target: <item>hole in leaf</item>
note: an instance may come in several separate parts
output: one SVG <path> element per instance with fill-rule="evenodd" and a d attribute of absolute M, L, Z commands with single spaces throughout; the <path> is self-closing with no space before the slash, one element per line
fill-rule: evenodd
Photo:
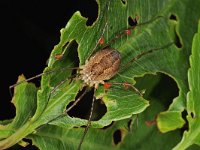
<path fill-rule="evenodd" d="M 119 129 L 115 131 L 113 135 L 113 140 L 115 145 L 119 144 L 122 140 L 122 131 Z"/>
<path fill-rule="evenodd" d="M 182 113 L 182 117 L 186 123 L 184 125 L 181 129 L 183 133 L 185 130 L 188 130 L 188 121 L 186 117 L 188 116 L 186 115 L 188 115 L 186 110 L 185 109 Z"/>
<path fill-rule="evenodd" d="M 179 90 L 176 82 L 169 76 L 162 73 L 157 73 L 156 75 L 152 75 L 148 74 L 140 78 L 136 78 L 136 88 L 143 90 L 144 88 L 145 92 L 145 93 L 144 97 L 146 98 L 151 97 L 161 101 L 160 102 L 164 105 L 164 110 L 166 110 L 172 102 L 173 99 L 178 96 L 179 92 Z"/>
<path fill-rule="evenodd" d="M 100 99 L 96 99 L 94 105 L 94 110 L 92 118 L 93 122 L 94 121 L 100 120 L 105 114 L 107 112 L 107 108 L 103 101 Z"/>
<path fill-rule="evenodd" d="M 135 119 L 132 119 L 132 118 L 128 121 L 127 126 L 129 131 L 132 131 L 133 129 L 134 124 L 136 127 L 138 124 L 138 114 Z"/>
<path fill-rule="evenodd" d="M 135 27 L 138 23 L 136 18 L 133 19 L 130 15 L 128 18 L 128 24 L 133 27 L 134 25 Z"/>
<path fill-rule="evenodd" d="M 169 20 L 173 20 L 177 21 L 177 16 L 175 14 L 171 14 L 169 18 L 171 19 Z"/>
<path fill-rule="evenodd" d="M 161 100 L 165 107 L 167 109 L 172 102 L 173 99 L 178 96 L 179 92 L 178 94 L 179 90 L 178 87 L 175 81 L 170 77 L 169 76 L 162 73 L 161 73 L 156 74 L 160 77 L 160 79 L 157 85 L 156 85 L 151 93 L 151 96 Z"/>
<path fill-rule="evenodd" d="M 187 118 L 186 120 L 187 115 L 187 111 L 185 109 L 182 113 L 182 117 L 186 122 Z"/>
<path fill-rule="evenodd" d="M 55 61 L 52 68 L 53 70 L 52 70 L 53 72 L 49 75 L 51 75 L 50 84 L 53 87 L 55 87 L 72 75 L 76 74 L 76 70 L 72 69 L 70 69 L 68 68 L 74 67 L 78 67 L 79 63 L 78 52 L 77 53 L 78 43 L 74 41 L 72 42 L 66 46 L 66 43 L 62 50 L 67 49 L 66 51 L 61 58 L 61 59 Z M 56 71 L 53 71 L 54 69 Z"/>
<path fill-rule="evenodd" d="M 125 5 L 126 4 L 126 0 L 121 0 L 121 2 Z"/>
<path fill-rule="evenodd" d="M 194 113 L 192 111 L 190 114 L 193 119 L 194 117 Z"/>
<path fill-rule="evenodd" d="M 12 148 L 16 149 L 27 150 L 38 150 L 38 148 L 36 146 L 32 145 L 32 141 L 28 139 L 23 138 L 23 142 L 24 141 L 28 143 L 30 144 L 26 146 L 24 147 L 23 147 L 19 145 L 14 145 L 16 146 Z"/>
<path fill-rule="evenodd" d="M 83 119 L 88 119 L 90 114 L 92 102 L 94 91 L 92 88 L 90 91 L 85 94 L 79 103 L 71 109 L 68 113 L 69 116 L 74 117 L 80 118 Z M 91 121 L 96 121 L 102 118 L 102 117 L 107 111 L 107 109 L 104 103 L 100 99 L 96 99 L 94 103 L 93 113 Z M 83 90 L 79 92 L 77 96 L 76 95 L 76 99 L 83 93 L 86 88 L 83 88 Z M 75 102 L 71 102 L 67 107 L 68 108 Z"/>
<path fill-rule="evenodd" d="M 132 127 L 133 120 L 131 118 L 128 122 L 128 129 L 130 130 Z"/>
<path fill-rule="evenodd" d="M 110 128 L 114 123 L 114 121 L 113 121 L 108 125 L 103 127 L 102 129 L 105 129 L 103 130 Z"/>
<path fill-rule="evenodd" d="M 62 50 L 64 50 L 69 44 L 69 42 L 67 42 L 62 46 Z"/>
<path fill-rule="evenodd" d="M 182 44 L 180 38 L 180 37 L 177 32 L 175 28 L 174 30 L 175 36 L 175 44 L 178 48 L 182 48 Z M 178 21 L 178 19 L 177 15 L 173 14 L 172 13 L 169 17 L 170 20 Z"/>
<path fill-rule="evenodd" d="M 178 48 L 182 48 L 182 44 L 179 36 L 177 32 L 176 31 L 175 29 L 175 44 Z"/>

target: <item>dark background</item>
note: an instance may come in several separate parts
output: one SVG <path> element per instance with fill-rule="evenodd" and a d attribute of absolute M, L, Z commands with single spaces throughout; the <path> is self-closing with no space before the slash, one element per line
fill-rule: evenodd
<path fill-rule="evenodd" d="M 23 73 L 27 78 L 38 74 L 42 72 L 46 65 L 47 60 L 53 47 L 59 42 L 60 34 L 60 29 L 66 25 L 68 21 L 75 11 L 79 10 L 83 16 L 89 18 L 88 23 L 90 25 L 94 22 L 97 17 L 97 4 L 95 0 L 71 0 L 49 1 L 36 0 L 32 1 L 0 1 L 0 15 L 1 19 L 0 32 L 1 39 L 0 56 L 1 56 L 0 63 L 0 107 L 0 120 L 9 119 L 13 118 L 15 115 L 15 108 L 11 102 L 11 97 L 9 93 L 9 86 L 13 84 L 17 81 L 18 76 Z"/>

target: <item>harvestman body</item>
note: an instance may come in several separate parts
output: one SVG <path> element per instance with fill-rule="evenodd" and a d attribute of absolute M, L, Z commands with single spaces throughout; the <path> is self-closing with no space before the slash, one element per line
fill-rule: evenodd
<path fill-rule="evenodd" d="M 99 84 L 104 84 L 105 79 L 106 80 L 108 80 L 111 78 L 118 72 L 120 64 L 120 58 L 121 60 L 120 54 L 118 51 L 110 48 L 107 48 L 96 52 L 93 56 L 92 55 L 88 61 L 87 59 L 85 65 L 84 65 L 79 68 L 83 70 L 80 70 L 80 79 L 82 79 L 88 86 L 93 87 L 94 85 L 95 89 L 97 89 Z"/>

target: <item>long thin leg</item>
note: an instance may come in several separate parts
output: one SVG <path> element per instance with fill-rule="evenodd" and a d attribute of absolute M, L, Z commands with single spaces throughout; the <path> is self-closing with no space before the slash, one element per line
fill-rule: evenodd
<path fill-rule="evenodd" d="M 16 83 L 17 84 L 14 84 L 10 86 L 9 87 L 9 91 L 12 98 L 12 94 L 11 89 L 15 87 L 16 86 L 17 86 L 25 82 L 27 82 L 40 77 L 43 75 L 49 74 L 54 72 L 59 71 L 69 70 L 80 69 L 77 67 L 70 68 L 68 67 L 63 67 L 65 68 L 61 68 L 57 69 L 44 72 L 37 75 L 29 78 Z"/>
<path fill-rule="evenodd" d="M 90 57 L 96 49 L 99 44 L 99 43 L 105 32 L 108 25 L 108 22 L 106 22 L 103 28 L 103 30 L 100 36 L 100 37 L 97 42 L 95 46 L 92 50 L 90 55 L 88 56 Z M 106 5 L 107 9 L 107 13 L 109 11 L 110 1 L 112 0 L 109 0 L 108 4 Z M 107 16 L 106 15 L 106 17 L 107 17 Z M 106 19 L 107 21 L 107 18 Z"/>
<path fill-rule="evenodd" d="M 91 120 L 93 112 L 95 97 L 95 90 L 97 89 L 94 89 L 94 93 L 92 103 L 89 117 L 86 128 L 85 129 L 82 137 L 78 147 L 77 150 L 80 150 L 81 148 L 81 146 L 86 135 L 86 134 L 88 131 L 91 124 Z"/>
<path fill-rule="evenodd" d="M 72 79 L 74 78 L 75 80 L 75 75 L 73 75 L 69 77 L 62 81 L 57 85 L 56 85 L 52 91 L 51 91 L 49 96 L 52 96 L 50 95 L 56 91 L 56 89 L 57 89 L 67 81 L 67 80 Z M 50 97 L 49 98 L 50 100 Z"/>
<path fill-rule="evenodd" d="M 130 34 L 129 31 L 130 33 L 132 29 L 133 30 L 137 27 L 143 26 L 152 22 L 153 21 L 154 21 L 162 17 L 163 16 L 158 16 L 148 21 L 143 23 L 137 24 L 134 26 L 130 27 L 127 29 L 119 33 L 119 34 L 109 41 L 109 43 L 108 43 L 103 47 L 108 47 L 109 46 L 113 43 L 120 38 L 124 36 L 126 36 Z"/>
<path fill-rule="evenodd" d="M 174 44 L 174 42 L 171 42 L 161 47 L 155 48 L 153 48 L 140 54 L 135 57 L 129 62 L 124 66 L 123 67 L 122 66 L 123 70 L 131 65 L 131 64 L 139 59 L 147 54 L 151 53 L 158 50 L 166 48 Z"/>
<path fill-rule="evenodd" d="M 91 54 L 96 50 L 97 46 L 98 46 L 101 39 L 102 38 L 100 38 L 97 42 L 95 46 L 91 52 L 93 52 Z M 101 35 L 100 37 L 101 37 L 104 35 L 106 28 L 108 24 L 107 22 L 106 22 Z"/>
<path fill-rule="evenodd" d="M 130 88 L 129 87 L 133 89 L 136 93 L 142 97 L 143 97 L 143 93 L 142 93 L 133 85 L 129 83 L 125 83 L 111 82 L 106 82 L 106 84 L 114 85 L 118 85 L 123 86 L 126 88 Z"/>
<path fill-rule="evenodd" d="M 23 82 L 27 82 L 40 77 L 45 74 L 47 74 L 53 71 L 48 71 L 50 72 L 44 72 L 39 74 L 35 76 L 21 81 L 14 84 L 10 86 L 9 87 L 9 91 L 11 98 L 13 96 L 12 94 L 12 90 L 11 92 L 12 88 L 13 88 L 18 85 L 22 84 Z"/>
<path fill-rule="evenodd" d="M 75 101 L 65 112 L 65 116 L 67 113 L 68 112 L 79 102 L 88 91 L 88 89 L 87 89 L 81 94 L 80 98 L 79 96 L 77 100 L 75 100 Z"/>
<path fill-rule="evenodd" d="M 53 121 L 63 117 L 66 116 L 69 111 L 79 102 L 88 91 L 87 88 L 75 101 L 67 110 L 66 109 L 64 113 L 54 118 L 46 123 L 47 124 L 42 125 L 36 129 L 36 131 L 42 128 L 49 123 Z"/>

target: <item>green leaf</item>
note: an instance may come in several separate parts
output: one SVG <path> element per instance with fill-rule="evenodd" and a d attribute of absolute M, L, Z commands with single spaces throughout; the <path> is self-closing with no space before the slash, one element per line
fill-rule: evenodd
<path fill-rule="evenodd" d="M 15 144 L 21 140 L 22 139 L 18 139 L 18 136 L 20 136 L 24 137 L 26 134 L 26 132 L 24 131 L 24 127 L 30 119 L 34 114 L 36 109 L 36 96 L 37 90 L 34 84 L 25 82 L 24 82 L 18 86 L 15 87 L 14 92 L 14 96 L 12 100 L 12 102 L 16 108 L 16 115 L 12 122 L 3 126 L 0 126 L 0 139 L 8 138 L 3 141 L 0 142 L 0 149 L 2 149 L 7 147 L 10 145 Z M 25 79 L 24 76 L 19 76 L 18 82 L 22 81 Z M 25 132 L 23 134 L 22 130 L 23 131 Z"/>
<path fill-rule="evenodd" d="M 95 146 L 95 149 L 99 150 L 103 149 L 108 150 L 116 149 L 121 150 L 133 149 L 146 150 L 148 146 L 148 150 L 159 150 L 161 146 L 163 150 L 167 150 L 172 149 L 175 144 L 179 141 L 181 137 L 180 131 L 174 131 L 170 133 L 160 133 L 155 125 L 147 126 L 145 122 L 148 121 L 153 120 L 156 114 L 161 111 L 164 110 L 164 106 L 159 100 L 151 99 L 151 105 L 141 114 L 129 118 L 121 121 L 114 122 L 106 128 L 102 129 L 89 129 L 88 133 L 86 137 L 82 146 L 82 149 L 93 149 Z M 49 148 L 53 149 L 66 150 L 64 149 L 72 150 L 77 149 L 81 138 L 85 129 L 81 128 L 69 129 L 53 126 L 48 126 L 48 128 L 44 128 L 39 132 L 35 134 L 32 134 L 28 137 L 33 140 L 33 144 L 38 147 L 42 150 L 49 149 Z M 118 144 L 114 144 L 114 133 L 119 130 L 121 131 L 121 139 Z M 51 131 L 56 131 L 56 135 Z"/>
<path fill-rule="evenodd" d="M 173 129 L 181 128 L 185 123 L 184 119 L 181 117 L 179 116 L 181 116 L 181 112 L 176 112 L 170 111 L 168 112 L 164 112 L 160 113 L 158 119 L 157 118 L 157 123 L 160 128 L 159 128 L 162 132 L 166 132 Z M 182 123 L 182 124 L 180 123 L 181 121 Z M 170 123 L 170 127 L 169 125 Z M 168 117 L 170 118 L 167 118 Z"/>
<path fill-rule="evenodd" d="M 180 89 L 178 97 L 174 99 L 166 113 L 162 113 L 162 118 L 163 120 L 165 116 L 166 117 L 165 121 L 166 119 L 171 117 L 169 111 L 176 112 L 177 112 L 176 116 L 179 117 L 176 119 L 181 121 L 177 124 L 177 128 L 179 128 L 182 124 L 183 123 L 180 118 L 182 117 L 180 113 L 181 112 L 185 109 L 186 109 L 186 95 L 188 91 L 187 71 L 189 67 L 189 64 L 188 59 L 190 54 L 192 41 L 193 36 L 196 31 L 197 26 L 200 12 L 199 11 L 200 0 L 196 0 L 192 2 L 188 0 L 179 1 L 172 0 L 174 1 L 170 1 L 174 4 L 169 6 L 170 11 L 169 9 L 169 15 L 173 15 L 175 18 L 171 21 L 176 24 L 174 30 L 176 33 L 179 40 L 182 45 L 182 47 L 179 52 L 181 53 L 177 57 L 182 60 L 178 61 L 181 63 L 173 63 L 178 67 L 176 70 L 176 76 L 172 75 L 171 77 L 176 81 L 179 88 Z M 167 131 L 174 130 L 174 124 L 169 121 L 165 122 L 165 126 L 168 126 L 168 130 L 162 131 L 162 129 L 167 128 L 158 125 L 159 128 L 161 132 L 165 132 Z M 182 12 L 192 12 L 188 15 Z M 188 31 L 188 26 L 192 30 Z M 177 39 L 176 37 L 176 42 L 178 42 Z M 193 23 L 190 22 L 192 21 Z M 158 118 L 159 120 L 159 115 Z"/>
<path fill-rule="evenodd" d="M 161 148 L 164 150 L 168 150 L 173 148 L 180 139 L 181 138 L 180 134 L 180 130 L 178 130 L 171 132 L 167 133 L 163 133 L 159 132 L 159 131 L 155 124 L 153 125 L 147 125 L 147 122 L 152 122 L 156 121 L 155 118 L 156 114 L 157 114 L 165 109 L 165 107 L 162 103 L 162 102 L 157 99 L 154 99 L 150 98 L 150 107 L 147 108 L 143 113 L 138 115 L 138 122 L 136 119 L 135 123 L 132 128 L 132 132 L 130 132 L 126 135 L 124 139 L 120 144 L 120 149 L 127 150 L 125 149 L 130 149 L 147 150 L 145 149 L 152 150 L 160 150 Z"/>
<path fill-rule="evenodd" d="M 12 103 L 15 105 L 16 109 L 16 115 L 11 125 L 9 125 L 10 128 L 15 129 L 15 130 L 19 128 L 27 122 L 34 114 L 37 106 L 36 105 L 36 96 L 37 90 L 34 84 L 28 83 L 23 83 L 21 84 L 15 88 L 14 92 L 14 96 L 12 100 Z M 25 80 L 25 77 L 21 76 L 19 76 L 18 82 Z"/>
<path fill-rule="evenodd" d="M 192 49 L 192 53 L 190 57 L 190 68 L 188 71 L 188 76 L 189 88 L 190 90 L 187 95 L 187 107 L 188 115 L 187 117 L 189 125 L 189 130 L 184 132 L 184 134 L 182 140 L 174 149 L 177 150 L 181 150 L 185 149 L 193 144 L 195 144 L 200 145 L 200 118 L 199 120 L 200 114 L 199 102 L 200 92 L 200 72 L 199 63 L 200 57 L 199 53 L 200 45 L 200 23 L 199 21 L 198 33 L 196 33 L 193 39 Z"/>
<path fill-rule="evenodd" d="M 120 70 L 117 75 L 107 82 L 129 83 L 135 85 L 135 78 L 144 76 L 146 74 L 155 74 L 159 72 L 166 74 L 175 80 L 179 89 L 179 96 L 175 98 L 166 112 L 162 113 L 158 126 L 160 130 L 165 126 L 168 126 L 167 131 L 173 130 L 182 126 L 181 112 L 186 108 L 186 94 L 188 90 L 187 72 L 189 65 L 187 60 L 189 56 L 191 43 L 191 39 L 195 31 L 196 26 L 195 22 L 200 15 L 199 10 L 200 5 L 199 0 L 194 0 L 192 3 L 188 0 L 150 0 L 139 1 L 137 0 L 131 0 L 125 1 L 125 5 L 121 0 L 112 1 L 108 0 L 97 0 L 99 7 L 99 14 L 97 19 L 92 26 L 86 26 L 87 19 L 81 16 L 80 12 L 76 12 L 67 24 L 65 28 L 61 29 L 61 35 L 60 42 L 54 48 L 49 59 L 48 67 L 43 71 L 47 73 L 42 76 L 41 86 L 37 93 L 37 106 L 35 114 L 30 120 L 25 117 L 19 117 L 19 119 L 14 119 L 13 126 L 18 130 L 6 139 L 0 142 L 0 148 L 8 148 L 27 136 L 31 137 L 36 145 L 42 144 L 47 147 L 58 146 L 54 149 L 65 148 L 73 149 L 76 148 L 83 133 L 81 128 L 76 128 L 87 124 L 87 120 L 68 116 L 57 118 L 64 113 L 67 105 L 74 100 L 79 92 L 85 85 L 83 81 L 72 79 L 72 81 L 67 78 L 72 77 L 73 71 L 65 68 L 76 67 L 84 65 L 86 60 L 95 52 L 102 49 L 103 46 L 98 44 L 99 38 L 105 38 L 105 43 L 109 43 L 110 47 L 117 49 L 121 54 L 121 62 Z M 107 137 L 104 131 L 92 129 L 93 128 L 101 128 L 110 124 L 111 122 L 129 118 L 134 114 L 140 114 L 149 106 L 149 102 L 139 95 L 132 89 L 126 89 L 114 85 L 106 92 L 101 84 L 95 94 L 106 106 L 107 110 L 104 116 L 100 119 L 91 123 L 91 129 L 89 134 L 92 138 L 85 142 L 87 146 L 91 143 L 93 138 L 99 139 L 98 134 Z M 138 26 L 136 26 L 130 35 L 125 35 L 115 40 L 111 44 L 112 39 L 124 32 L 129 27 L 128 18 L 134 18 L 139 15 Z M 35 109 L 36 103 L 29 106 L 29 103 L 25 103 L 25 97 L 18 92 L 24 105 Z M 143 53 L 148 53 L 127 66 L 132 60 Z M 59 60 L 54 59 L 56 54 L 63 54 L 63 58 Z M 177 119 L 176 126 L 168 119 L 173 115 L 173 121 Z M 56 140 L 48 138 L 43 139 L 43 133 L 46 136 L 55 137 Z M 105 141 L 100 142 L 99 149 L 104 147 Z M 112 135 L 118 125 L 115 128 L 111 128 L 109 134 Z M 112 137 L 107 142 L 112 148 Z M 18 109 L 19 112 L 26 116 L 25 112 Z M 177 47 L 180 40 L 182 47 Z M 127 124 L 127 121 L 122 121 L 122 124 Z M 69 148 L 65 143 L 70 143 Z M 79 64 L 75 61 L 79 58 Z M 53 70 L 52 74 L 47 72 Z M 67 135 L 62 134 L 68 131 Z M 172 42 L 177 43 L 172 45 Z M 75 55 L 78 51 L 78 56 Z M 26 98 L 31 99 L 31 96 Z"/>
<path fill-rule="evenodd" d="M 78 44 L 78 52 L 80 64 L 84 64 L 87 58 L 94 52 L 93 50 L 99 39 L 102 35 L 103 30 L 107 21 L 109 20 L 108 29 L 107 27 L 105 33 L 108 32 L 107 36 L 104 37 L 107 42 L 114 37 L 114 34 L 117 33 L 127 27 L 127 14 L 128 6 L 126 9 L 122 7 L 123 5 L 120 1 L 112 3 L 111 2 L 109 7 L 107 2 L 100 1 L 100 15 L 97 22 L 91 27 L 86 27 L 86 19 L 82 17 L 79 13 L 75 13 L 65 28 L 61 30 L 61 38 L 60 42 L 54 49 L 51 55 L 49 62 L 49 69 L 54 69 L 66 67 L 74 67 L 73 61 L 69 61 L 72 56 L 72 51 L 76 45 L 72 42 L 67 45 L 65 43 L 75 40 Z M 83 88 L 83 84 L 76 81 L 70 83 L 63 84 L 56 92 L 51 95 L 50 99 L 46 98 L 46 102 L 44 101 L 42 96 L 48 94 L 52 90 L 49 90 L 49 86 L 56 86 L 68 76 L 72 73 L 70 72 L 64 74 L 62 73 L 58 75 L 57 73 L 52 74 L 51 77 L 47 76 L 43 76 L 43 80 L 47 80 L 42 84 L 41 89 L 43 90 L 41 95 L 38 95 L 38 101 L 44 104 L 41 106 L 45 109 L 43 113 L 42 108 L 38 108 L 36 114 L 34 118 L 40 113 L 42 113 L 41 117 L 36 122 L 36 127 L 62 114 L 66 106 L 70 101 L 74 100 L 77 92 Z M 119 120 L 129 118 L 132 114 L 136 114 L 141 112 L 148 106 L 148 102 L 136 94 L 134 91 L 128 90 L 127 91 L 122 88 L 117 88 L 119 89 L 112 88 L 106 93 L 102 90 L 101 86 L 98 91 L 98 92 L 107 107 L 107 112 L 100 121 L 91 122 L 94 127 L 101 127 L 105 126 L 109 124 L 114 120 Z M 68 116 L 49 123 L 62 126 L 64 124 L 68 124 L 64 126 L 78 126 L 86 124 L 86 120 L 75 118 L 71 118 Z M 119 11 L 121 16 L 119 22 L 123 23 L 119 26 L 114 23 L 111 18 L 116 14 L 114 14 L 117 8 Z M 63 49 L 65 52 L 64 60 L 60 61 L 59 62 L 55 60 L 55 54 L 60 54 Z M 115 42 L 113 46 L 118 44 L 118 47 L 125 45 L 125 46 L 129 43 L 125 37 L 121 38 L 120 42 Z M 71 88 L 65 86 L 71 86 L 77 90 L 75 91 L 65 91 Z M 120 80 L 122 82 L 119 75 L 115 77 L 115 81 Z M 122 55 L 124 53 L 120 47 Z M 121 98 L 116 94 L 122 95 Z M 97 50 L 101 49 L 99 45 Z M 125 78 L 133 78 L 128 76 Z M 132 105 L 129 104 L 133 101 Z M 48 91 L 46 93 L 45 89 Z M 128 39 L 131 40 L 131 37 Z M 69 97 L 70 99 L 65 98 Z"/>

